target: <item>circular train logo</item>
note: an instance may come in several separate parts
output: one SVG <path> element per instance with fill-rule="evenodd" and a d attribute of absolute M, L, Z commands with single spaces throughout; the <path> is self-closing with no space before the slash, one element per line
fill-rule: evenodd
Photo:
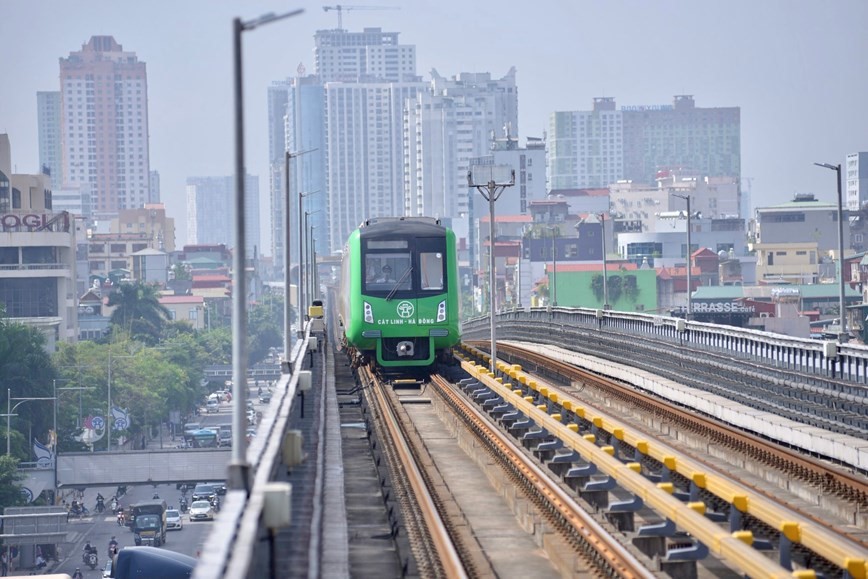
<path fill-rule="evenodd" d="M 402 318 L 408 318 L 412 316 L 414 312 L 414 307 L 412 303 L 408 301 L 401 301 L 397 306 L 397 311 L 398 315 Z"/>

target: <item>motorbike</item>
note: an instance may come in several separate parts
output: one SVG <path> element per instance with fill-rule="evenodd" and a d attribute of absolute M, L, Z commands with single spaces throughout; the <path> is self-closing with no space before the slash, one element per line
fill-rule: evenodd
<path fill-rule="evenodd" d="M 83 562 L 92 569 L 96 568 L 98 564 L 98 557 L 96 553 L 91 551 L 83 554 Z"/>
<path fill-rule="evenodd" d="M 97 500 L 96 504 L 95 509 L 97 513 L 102 513 L 105 509 L 104 500 L 102 497 L 98 497 Z"/>
<path fill-rule="evenodd" d="M 188 504 L 186 498 L 182 497 L 180 501 L 179 502 L 179 509 L 181 513 L 186 513 L 188 510 Z"/>
<path fill-rule="evenodd" d="M 124 526 L 125 524 L 125 518 L 124 514 L 122 510 L 119 510 L 117 514 L 117 522 L 118 526 Z"/>
<path fill-rule="evenodd" d="M 119 503 L 118 503 L 117 499 L 113 497 L 111 503 L 111 508 L 112 512 L 117 512 Z"/>

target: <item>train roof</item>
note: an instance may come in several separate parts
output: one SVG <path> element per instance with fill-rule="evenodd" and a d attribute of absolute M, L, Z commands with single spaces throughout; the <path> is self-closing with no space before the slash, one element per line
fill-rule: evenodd
<path fill-rule="evenodd" d="M 361 237 L 404 235 L 433 235 L 442 236 L 448 229 L 440 224 L 440 220 L 427 217 L 401 217 L 397 218 L 379 218 L 366 220 L 359 228 Z"/>

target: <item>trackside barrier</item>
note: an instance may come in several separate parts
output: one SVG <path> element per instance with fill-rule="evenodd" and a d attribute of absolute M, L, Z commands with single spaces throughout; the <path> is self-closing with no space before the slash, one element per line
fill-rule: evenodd
<path fill-rule="evenodd" d="M 293 372 L 281 376 L 275 388 L 275 399 L 264 414 L 255 437 L 247 450 L 247 460 L 251 467 L 251 487 L 249 496 L 242 490 L 229 490 L 221 507 L 220 524 L 213 526 L 202 549 L 200 559 L 192 575 L 193 579 L 229 578 L 234 579 L 261 577 L 257 566 L 268 560 L 269 525 L 277 524 L 264 514 L 269 504 L 285 505 L 288 498 L 283 495 L 285 488 L 274 489 L 271 479 L 285 456 L 298 458 L 300 440 L 296 433 L 286 431 L 290 413 L 301 387 L 300 381 L 308 353 L 316 338 L 311 335 L 311 326 L 306 324 L 304 337 L 295 344 L 291 356 Z M 281 522 L 288 516 L 282 511 Z"/>
<path fill-rule="evenodd" d="M 861 386 L 868 385 L 868 346 L 854 343 L 841 343 L 793 337 L 766 332 L 634 312 L 607 311 L 587 308 L 558 307 L 505 310 L 497 314 L 498 336 L 510 340 L 510 328 L 520 328 L 530 322 L 544 322 L 553 326 L 553 332 L 559 327 L 579 327 L 600 331 L 606 330 L 632 334 L 644 340 L 689 346 L 719 353 L 761 364 L 825 378 L 834 378 L 860 385 L 857 394 L 865 395 L 865 390 Z M 461 323 L 464 339 L 485 339 L 489 337 L 490 323 L 487 317 L 476 317 Z"/>

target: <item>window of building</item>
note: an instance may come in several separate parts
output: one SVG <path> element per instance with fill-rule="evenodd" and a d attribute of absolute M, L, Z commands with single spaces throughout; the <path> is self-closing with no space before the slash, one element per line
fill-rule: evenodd
<path fill-rule="evenodd" d="M 19 247 L 0 247 L 0 265 L 15 265 L 19 263 L 19 255 L 18 257 Z"/>
<path fill-rule="evenodd" d="M 125 253 L 127 248 L 125 244 L 110 244 L 110 252 L 113 253 Z"/>
<path fill-rule="evenodd" d="M 58 263 L 56 248 L 52 247 L 22 247 L 22 264 L 53 264 Z"/>
<path fill-rule="evenodd" d="M 188 319 L 193 321 L 198 320 L 198 309 L 192 309 L 188 311 Z"/>

